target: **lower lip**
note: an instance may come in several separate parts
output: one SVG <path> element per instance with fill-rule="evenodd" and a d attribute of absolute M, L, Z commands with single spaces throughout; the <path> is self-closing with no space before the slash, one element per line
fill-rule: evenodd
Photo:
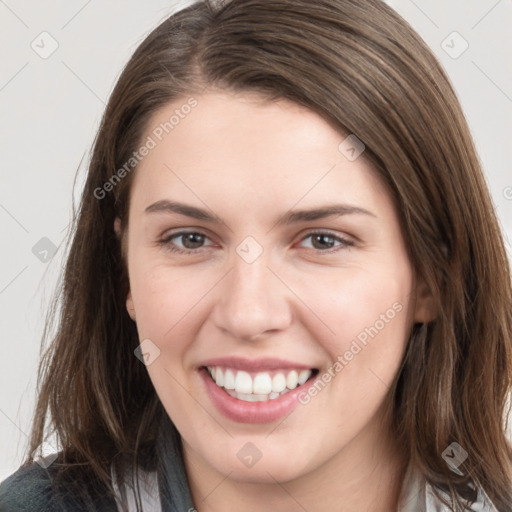
<path fill-rule="evenodd" d="M 216 385 L 205 368 L 201 368 L 199 372 L 209 395 L 212 401 L 216 407 L 223 415 L 232 420 L 241 423 L 270 423 L 280 419 L 289 415 L 299 403 L 298 398 L 299 394 L 304 393 L 314 382 L 316 378 L 312 378 L 302 385 L 275 399 L 261 402 L 248 402 L 237 399 L 231 396 L 222 388 Z"/>

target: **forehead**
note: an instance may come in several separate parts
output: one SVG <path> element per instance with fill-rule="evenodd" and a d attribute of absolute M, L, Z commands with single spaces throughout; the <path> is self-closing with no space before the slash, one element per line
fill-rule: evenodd
<path fill-rule="evenodd" d="M 139 164 L 134 178 L 132 196 L 134 202 L 153 202 L 163 198 L 166 193 L 196 200 L 206 194 L 211 198 L 238 200 L 243 194 L 246 207 L 259 200 L 263 206 L 289 206 L 307 195 L 313 203 L 344 200 L 368 200 L 370 195 L 383 194 L 382 185 L 363 155 L 351 162 L 340 149 L 340 145 L 347 135 L 313 111 L 287 100 L 269 102 L 255 94 L 236 94 L 215 92 L 190 97 L 184 96 L 163 107 L 153 115 L 148 124 L 143 140 L 152 140 L 152 148 Z"/>

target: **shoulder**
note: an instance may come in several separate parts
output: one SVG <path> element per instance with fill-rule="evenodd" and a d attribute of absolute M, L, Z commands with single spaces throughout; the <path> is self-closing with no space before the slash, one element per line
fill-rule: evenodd
<path fill-rule="evenodd" d="M 117 506 L 114 500 L 104 496 L 84 481 L 78 483 L 75 479 L 65 480 L 65 492 L 57 495 L 54 484 L 57 463 L 46 467 L 37 463 L 33 463 L 21 467 L 0 484 L 0 512 L 63 512 L 94 511 L 117 512 Z M 74 487 L 78 484 L 88 489 L 88 500 L 79 500 L 78 493 L 74 492 Z"/>
<path fill-rule="evenodd" d="M 7 512 L 13 511 L 32 511 L 37 510 L 43 512 L 49 512 L 55 510 L 52 505 L 52 495 L 51 472 L 36 463 L 28 466 L 23 466 L 5 480 L 0 483 L 0 510 Z"/>
<path fill-rule="evenodd" d="M 476 501 L 473 502 L 464 509 L 470 512 L 498 512 L 498 510 L 487 495 L 482 487 L 478 486 L 477 488 L 477 496 Z M 425 512 L 449 512 L 453 509 L 447 506 L 438 499 L 433 490 L 432 486 L 427 483 L 426 490 L 426 504 Z M 449 500 L 449 497 L 447 493 L 441 492 L 444 497 Z"/>
<path fill-rule="evenodd" d="M 426 480 L 422 473 L 416 468 L 410 465 L 407 470 L 403 483 L 400 498 L 398 512 L 451 512 L 452 508 L 443 503 L 435 493 L 433 487 Z M 475 512 L 499 512 L 482 487 L 477 487 L 477 499 L 470 507 L 464 510 Z M 450 501 L 448 494 L 439 491 L 443 497 Z"/>

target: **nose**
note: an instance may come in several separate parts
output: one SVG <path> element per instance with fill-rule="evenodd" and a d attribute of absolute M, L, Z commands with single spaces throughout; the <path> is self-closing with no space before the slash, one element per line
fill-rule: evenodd
<path fill-rule="evenodd" d="M 266 258 L 262 255 L 254 262 L 248 263 L 236 255 L 231 272 L 222 280 L 222 284 L 218 291 L 218 299 L 214 307 L 213 316 L 215 325 L 226 333 L 238 340 L 253 341 L 259 337 L 284 330 L 291 324 L 292 318 L 292 293 L 278 276 L 276 271 L 270 269 Z"/>

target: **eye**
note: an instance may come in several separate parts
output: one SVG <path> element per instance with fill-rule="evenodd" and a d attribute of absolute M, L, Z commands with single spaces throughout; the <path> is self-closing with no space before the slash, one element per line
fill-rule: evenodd
<path fill-rule="evenodd" d="M 174 253 L 187 254 L 198 253 L 200 249 L 205 248 L 205 241 L 210 239 L 204 233 L 193 231 L 180 231 L 171 234 L 163 238 L 159 243 L 164 249 Z M 311 239 L 311 248 L 318 253 L 333 253 L 347 247 L 354 246 L 353 242 L 344 238 L 325 231 L 316 231 L 308 233 L 300 242 Z M 181 246 L 176 244 L 175 240 L 181 240 Z"/>
<path fill-rule="evenodd" d="M 344 238 L 325 231 L 314 231 L 306 235 L 301 241 L 303 242 L 308 239 L 311 239 L 311 248 L 315 250 L 319 253 L 333 253 L 347 247 L 354 246 L 353 242 Z M 338 242 L 338 246 L 334 247 L 336 242 Z"/>
<path fill-rule="evenodd" d="M 174 233 L 164 238 L 160 242 L 160 244 L 164 249 L 172 252 L 190 254 L 190 253 L 199 252 L 197 249 L 201 249 L 203 242 L 209 238 L 204 233 L 193 231 L 179 231 L 181 232 Z M 177 245 L 172 241 L 181 239 L 182 246 Z"/>

